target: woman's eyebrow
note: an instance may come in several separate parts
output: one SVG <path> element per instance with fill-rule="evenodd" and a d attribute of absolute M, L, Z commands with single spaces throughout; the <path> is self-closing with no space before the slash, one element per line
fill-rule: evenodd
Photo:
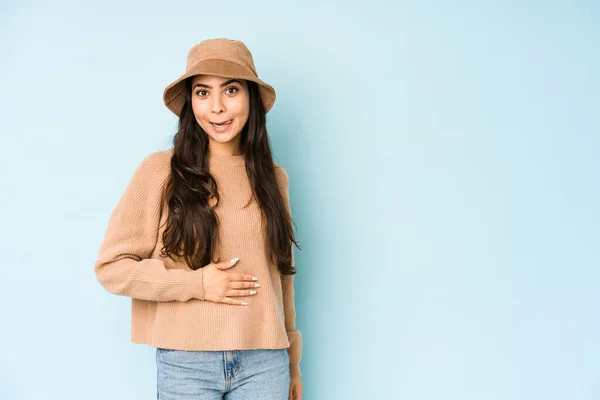
<path fill-rule="evenodd" d="M 220 85 L 222 87 L 226 86 L 234 82 L 236 82 L 240 84 L 241 86 L 241 82 L 237 79 L 232 79 L 225 82 Z M 195 89 L 196 87 L 200 87 L 212 89 L 212 86 L 200 83 L 198 83 L 192 88 Z"/>

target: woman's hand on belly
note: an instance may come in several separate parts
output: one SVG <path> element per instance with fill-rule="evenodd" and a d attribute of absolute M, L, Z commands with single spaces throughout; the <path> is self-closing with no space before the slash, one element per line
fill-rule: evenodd
<path fill-rule="evenodd" d="M 254 282 L 259 279 L 249 274 L 239 274 L 223 272 L 223 270 L 233 267 L 240 258 L 233 258 L 235 259 L 217 263 L 212 263 L 204 267 L 202 281 L 205 296 L 204 300 L 235 305 L 248 305 L 244 301 L 230 298 L 234 296 L 247 296 L 256 294 L 256 290 L 249 288 L 257 288 L 261 285 Z"/>

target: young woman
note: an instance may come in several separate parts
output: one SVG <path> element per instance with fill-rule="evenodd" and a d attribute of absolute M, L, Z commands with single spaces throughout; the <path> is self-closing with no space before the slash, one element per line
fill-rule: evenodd
<path fill-rule="evenodd" d="M 289 200 L 288 175 L 284 169 L 273 161 L 266 126 L 266 115 L 275 101 L 275 89 L 258 78 L 251 53 L 241 41 L 219 38 L 202 41 L 189 51 L 186 72 L 164 90 L 165 105 L 180 118 L 172 149 L 152 153 L 141 162 L 111 215 L 95 266 L 95 272 L 100 283 L 110 292 L 132 298 L 132 341 L 156 347 L 158 399 L 254 399 L 277 400 L 302 398 L 300 363 L 302 336 L 295 326 L 293 245 L 299 248 L 294 236 Z"/>

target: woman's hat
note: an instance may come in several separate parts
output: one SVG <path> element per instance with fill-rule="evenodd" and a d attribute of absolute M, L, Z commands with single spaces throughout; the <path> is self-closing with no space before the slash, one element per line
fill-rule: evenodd
<path fill-rule="evenodd" d="M 206 39 L 192 47 L 188 53 L 187 60 L 186 72 L 164 90 L 163 99 L 166 106 L 179 117 L 185 101 L 185 89 L 184 80 L 189 77 L 200 74 L 213 75 L 222 77 L 243 79 L 252 81 L 258 84 L 259 91 L 266 113 L 270 110 L 275 101 L 276 95 L 274 88 L 258 78 L 252 55 L 244 43 L 240 41 L 223 38 Z"/>

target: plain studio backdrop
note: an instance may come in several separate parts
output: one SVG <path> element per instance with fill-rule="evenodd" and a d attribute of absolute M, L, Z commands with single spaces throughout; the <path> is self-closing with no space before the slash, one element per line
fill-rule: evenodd
<path fill-rule="evenodd" d="M 105 292 L 95 278 L 93 267 L 111 212 L 140 161 L 151 152 L 169 148 L 178 121 L 162 103 L 162 89 L 183 73 L 188 49 L 205 38 L 224 37 L 243 40 L 252 51 L 260 77 L 274 86 L 278 98 L 267 118 L 275 159 L 289 171 L 292 212 L 303 251 L 297 251 L 296 297 L 297 324 L 305 339 L 302 365 L 305 399 L 591 400 L 600 398 L 599 250 L 600 202 L 600 6 L 594 1 L 372 1 L 366 2 L 134 1 L 4 1 L 0 7 L 0 104 L 2 217 L 0 315 L 0 399 L 155 399 L 155 349 L 130 343 L 130 299 Z"/>

